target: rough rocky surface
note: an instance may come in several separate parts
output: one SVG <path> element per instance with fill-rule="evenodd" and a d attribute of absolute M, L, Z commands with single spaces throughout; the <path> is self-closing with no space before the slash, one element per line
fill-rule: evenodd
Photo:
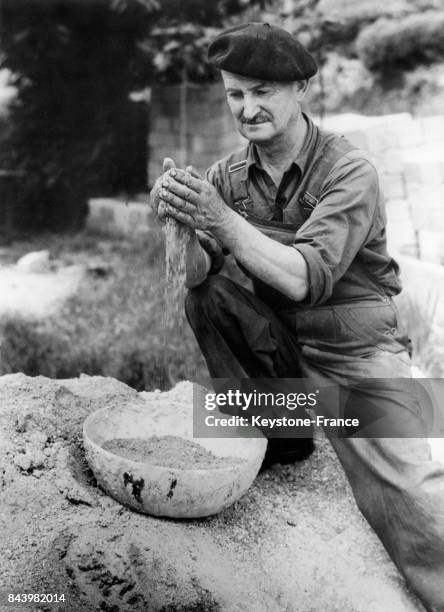
<path fill-rule="evenodd" d="M 100 491 L 84 459 L 81 437 L 82 422 L 91 411 L 127 400 L 146 402 L 147 394 L 140 394 L 112 379 L 85 376 L 67 381 L 56 381 L 17 374 L 0 377 L 0 577 L 1 611 L 18 609 L 121 612 L 126 610 L 162 612 L 182 611 L 329 612 L 413 612 L 423 609 L 411 595 L 377 539 L 358 512 L 333 451 L 325 440 L 319 440 L 315 454 L 303 464 L 276 468 L 261 474 L 244 498 L 214 518 L 191 521 L 173 521 L 136 514 Z M 65 605 L 19 607 L 3 606 L 6 592 L 65 593 Z"/>

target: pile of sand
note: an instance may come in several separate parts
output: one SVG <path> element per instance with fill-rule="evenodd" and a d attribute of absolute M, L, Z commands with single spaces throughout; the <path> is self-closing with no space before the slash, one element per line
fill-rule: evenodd
<path fill-rule="evenodd" d="M 81 436 L 82 422 L 91 411 L 125 401 L 146 402 L 153 394 L 140 394 L 113 379 L 86 376 L 68 381 L 54 381 L 40 377 L 30 378 L 20 374 L 0 377 L 0 593 L 16 592 L 65 593 L 66 603 L 60 610 L 80 611 L 101 610 L 109 612 L 142 611 L 190 611 L 321 612 L 339 610 L 343 612 L 413 612 L 422 609 L 406 589 L 384 550 L 357 510 L 333 451 L 325 440 L 319 442 L 317 452 L 304 464 L 273 469 L 259 476 L 247 495 L 216 517 L 192 521 L 171 521 L 142 515 L 125 508 L 99 490 L 84 458 Z M 170 395 L 177 402 L 183 391 L 180 385 Z M 55 604 L 33 610 L 57 610 Z M 14 607 L 4 607 L 0 600 L 0 610 L 11 611 Z"/>

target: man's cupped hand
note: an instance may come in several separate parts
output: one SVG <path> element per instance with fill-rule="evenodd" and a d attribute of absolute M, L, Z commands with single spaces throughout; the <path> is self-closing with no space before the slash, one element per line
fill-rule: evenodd
<path fill-rule="evenodd" d="M 191 166 L 186 169 L 171 168 L 162 176 L 160 196 L 165 205 L 162 211 L 158 211 L 159 218 L 170 216 L 194 229 L 205 230 L 213 230 L 221 224 L 227 212 L 227 206 L 213 185 L 201 177 Z"/>

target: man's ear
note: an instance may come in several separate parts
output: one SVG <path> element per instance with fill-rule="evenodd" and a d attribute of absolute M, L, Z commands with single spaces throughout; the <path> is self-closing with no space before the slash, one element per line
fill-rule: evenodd
<path fill-rule="evenodd" d="M 309 83 L 310 83 L 309 79 L 305 79 L 296 82 L 297 94 L 296 92 L 297 100 L 300 101 L 303 99 L 307 92 L 309 88 Z"/>

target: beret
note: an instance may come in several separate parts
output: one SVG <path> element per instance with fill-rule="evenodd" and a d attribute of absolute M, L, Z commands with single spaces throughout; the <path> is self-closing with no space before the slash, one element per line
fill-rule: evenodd
<path fill-rule="evenodd" d="M 317 66 L 312 56 L 290 33 L 279 27 L 265 23 L 251 22 L 229 28 L 218 35 L 211 43 L 208 50 L 208 59 L 209 63 L 222 70 L 249 77 L 271 81 L 295 81 L 310 78 L 317 72 Z"/>

